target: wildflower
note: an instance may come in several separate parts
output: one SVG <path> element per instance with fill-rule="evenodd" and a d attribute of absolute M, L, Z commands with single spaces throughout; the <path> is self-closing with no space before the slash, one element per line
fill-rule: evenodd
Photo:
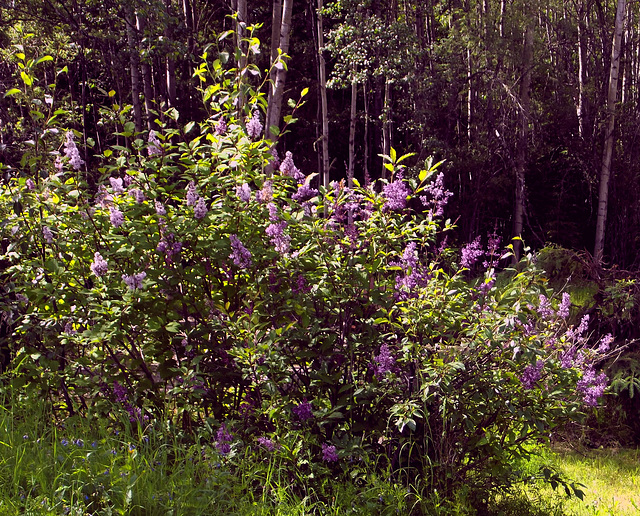
<path fill-rule="evenodd" d="M 247 203 L 250 201 L 251 197 L 251 190 L 248 184 L 246 183 L 242 183 L 244 184 L 240 186 L 236 186 L 236 194 L 241 201 Z"/>
<path fill-rule="evenodd" d="M 258 437 L 257 440 L 259 444 L 265 448 L 270 452 L 274 451 L 275 447 L 276 447 L 274 442 L 270 439 L 265 437 Z"/>
<path fill-rule="evenodd" d="M 380 348 L 379 354 L 374 357 L 375 366 L 374 367 L 374 372 L 375 376 L 379 379 L 383 378 L 388 372 L 391 372 L 395 364 L 395 360 L 391 353 L 388 344 L 383 344 Z"/>
<path fill-rule="evenodd" d="M 60 160 L 60 156 L 57 156 L 54 162 L 54 166 L 58 172 L 58 173 L 62 173 L 64 166 L 64 165 L 61 159 Z"/>
<path fill-rule="evenodd" d="M 43 236 L 46 242 L 50 244 L 52 244 L 54 241 L 53 235 L 49 227 L 45 226 L 42 229 Z"/>
<path fill-rule="evenodd" d="M 224 134 L 227 130 L 227 124 L 223 117 L 216 123 L 215 128 L 215 134 L 219 136 Z"/>
<path fill-rule="evenodd" d="M 27 189 L 31 191 L 35 190 L 36 186 L 34 182 L 31 178 L 28 178 L 26 181 L 26 185 Z"/>
<path fill-rule="evenodd" d="M 259 138 L 262 132 L 263 126 L 261 122 L 260 123 L 260 118 L 258 110 L 255 110 L 251 119 L 247 121 L 246 126 L 246 130 L 249 137 L 254 140 Z"/>
<path fill-rule="evenodd" d="M 217 441 L 215 446 L 219 453 L 223 454 L 227 454 L 231 451 L 231 447 L 229 443 L 233 441 L 233 436 L 228 432 L 225 424 L 223 423 L 218 430 L 216 435 Z"/>
<path fill-rule="evenodd" d="M 322 447 L 323 460 L 326 462 L 338 462 L 338 457 L 335 445 L 330 445 L 323 442 Z"/>
<path fill-rule="evenodd" d="M 128 402 L 128 392 L 127 388 L 119 383 L 120 382 L 115 381 L 112 389 L 115 397 L 115 401 L 123 404 Z"/>
<path fill-rule="evenodd" d="M 449 197 L 450 197 L 454 194 L 444 188 L 444 173 L 439 173 L 434 182 L 424 187 L 424 191 L 428 194 L 420 197 L 422 204 L 430 209 L 432 215 L 438 217 L 442 216 L 444 213 L 444 208 L 448 202 Z"/>
<path fill-rule="evenodd" d="M 250 251 L 248 251 L 236 235 L 232 234 L 230 237 L 232 252 L 229 256 L 233 261 L 235 265 L 242 269 L 246 269 L 252 265 L 252 256 Z"/>
<path fill-rule="evenodd" d="M 524 388 L 528 390 L 533 389 L 535 385 L 541 377 L 542 369 L 544 364 L 542 360 L 538 360 L 535 365 L 529 364 L 525 369 L 520 379 Z"/>
<path fill-rule="evenodd" d="M 107 261 L 103 258 L 99 252 L 94 252 L 94 261 L 90 267 L 91 270 L 96 276 L 101 277 L 105 275 L 108 271 L 108 265 Z"/>
<path fill-rule="evenodd" d="M 123 180 L 122 178 L 118 178 L 110 177 L 109 180 L 114 193 L 119 194 L 124 193 Z"/>
<path fill-rule="evenodd" d="M 195 206 L 198 200 L 198 195 L 196 189 L 195 183 L 192 181 L 188 184 L 187 194 L 186 195 L 187 206 Z"/>
<path fill-rule="evenodd" d="M 569 310 L 571 303 L 570 294 L 566 292 L 562 294 L 561 302 L 557 312 L 557 315 L 565 320 L 569 315 Z"/>
<path fill-rule="evenodd" d="M 142 272 L 131 275 L 122 274 L 122 278 L 123 280 L 130 290 L 142 289 L 143 285 L 143 280 L 146 276 L 146 272 Z"/>
<path fill-rule="evenodd" d="M 113 226 L 117 228 L 121 226 L 124 222 L 124 215 L 118 208 L 112 207 L 110 209 L 110 221 Z"/>
<path fill-rule="evenodd" d="M 384 211 L 398 211 L 407 207 L 407 198 L 411 193 L 408 187 L 400 177 L 394 181 L 388 184 L 383 187 L 383 195 L 386 199 L 384 207 Z"/>
<path fill-rule="evenodd" d="M 287 176 L 292 177 L 298 181 L 304 180 L 304 176 L 301 172 L 295 165 L 293 161 L 292 153 L 288 150 L 285 155 L 285 158 L 280 165 L 279 169 L 282 174 Z"/>
<path fill-rule="evenodd" d="M 73 443 L 75 446 L 80 447 L 84 447 L 84 442 L 83 440 L 78 438 L 79 439 L 74 440 Z"/>
<path fill-rule="evenodd" d="M 275 246 L 276 251 L 281 254 L 285 254 L 289 251 L 290 247 L 290 242 L 291 238 L 283 232 L 287 225 L 286 221 L 283 221 L 279 223 L 272 223 L 266 228 L 265 232 L 270 238 L 271 243 Z"/>
<path fill-rule="evenodd" d="M 65 153 L 66 157 L 69 159 L 70 164 L 75 170 L 79 170 L 85 162 L 81 158 L 78 150 L 73 138 L 73 132 L 69 130 L 66 134 Z"/>
<path fill-rule="evenodd" d="M 199 220 L 205 217 L 208 211 L 206 204 L 203 198 L 199 198 L 199 199 L 194 209 L 194 217 Z"/>
<path fill-rule="evenodd" d="M 461 255 L 460 266 L 464 268 L 471 268 L 479 259 L 484 253 L 481 248 L 480 241 L 480 237 L 477 237 L 474 241 L 465 245 L 461 251 Z"/>
<path fill-rule="evenodd" d="M 161 143 L 157 136 L 156 132 L 153 130 L 149 130 L 147 151 L 149 156 L 157 155 L 162 153 Z"/>
<path fill-rule="evenodd" d="M 313 418 L 312 407 L 311 403 L 310 403 L 305 399 L 304 401 L 295 407 L 291 408 L 293 413 L 299 420 L 303 422 L 309 419 Z"/>
<path fill-rule="evenodd" d="M 61 445 L 65 447 L 69 444 L 69 442 L 66 438 L 62 438 L 61 441 Z"/>

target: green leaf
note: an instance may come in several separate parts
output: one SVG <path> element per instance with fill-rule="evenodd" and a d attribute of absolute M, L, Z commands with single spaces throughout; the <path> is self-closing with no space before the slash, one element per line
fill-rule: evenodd
<path fill-rule="evenodd" d="M 27 86 L 31 86 L 33 83 L 33 78 L 25 72 L 21 70 L 20 74 L 23 81 Z"/>
<path fill-rule="evenodd" d="M 306 87 L 301 91 L 301 97 L 303 97 L 307 95 L 309 91 L 309 89 L 310 88 Z"/>
<path fill-rule="evenodd" d="M 12 88 L 5 93 L 5 97 L 21 93 L 21 90 L 17 88 Z"/>
<path fill-rule="evenodd" d="M 36 65 L 43 62 L 53 61 L 53 57 L 49 55 L 45 55 L 37 60 L 35 63 L 35 65 Z"/>

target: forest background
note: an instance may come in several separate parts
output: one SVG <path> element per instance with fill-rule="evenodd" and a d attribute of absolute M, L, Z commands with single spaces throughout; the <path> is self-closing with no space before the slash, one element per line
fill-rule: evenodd
<path fill-rule="evenodd" d="M 457 215 L 457 239 L 464 243 L 495 229 L 505 238 L 520 234 L 535 249 L 550 243 L 578 251 L 588 250 L 609 265 L 636 270 L 640 229 L 638 174 L 638 76 L 640 69 L 637 3 L 578 0 L 570 2 L 469 1 L 429 2 L 398 1 L 336 2 L 283 1 L 219 2 L 200 0 L 120 2 L 10 0 L 0 10 L 0 35 L 3 51 L 0 85 L 5 92 L 15 85 L 16 23 L 35 30 L 36 36 L 28 42 L 38 55 L 52 55 L 55 61 L 42 64 L 48 81 L 56 80 L 56 97 L 68 97 L 83 137 L 82 152 L 89 171 L 95 163 L 93 158 L 115 142 L 110 130 L 113 124 L 100 108 L 113 104 L 132 105 L 136 130 L 154 127 L 155 114 L 173 106 L 184 120 L 200 121 L 206 117 L 192 74 L 206 46 L 222 32 L 239 28 L 240 39 L 249 25 L 260 26 L 251 34 L 263 41 L 263 51 L 255 56 L 256 70 L 268 70 L 280 47 L 286 55 L 280 70 L 272 69 L 276 111 L 264 126 L 280 125 L 291 109 L 287 102 L 309 87 L 306 103 L 297 113 L 296 130 L 279 137 L 279 154 L 292 151 L 303 170 L 339 181 L 352 170 L 355 178 L 378 177 L 385 173 L 380 156 L 392 147 L 416 154 L 407 164 L 418 170 L 429 156 L 445 160 L 445 184 L 454 193 L 450 210 Z M 0 157 L 5 164 L 15 163 L 22 154 L 14 122 L 19 115 L 10 99 L 1 100 Z M 234 60 L 234 48 L 228 48 L 228 59 Z M 609 191 L 600 191 L 603 176 Z M 603 214 L 597 231 L 599 203 Z M 66 73 L 54 74 L 65 65 Z"/>

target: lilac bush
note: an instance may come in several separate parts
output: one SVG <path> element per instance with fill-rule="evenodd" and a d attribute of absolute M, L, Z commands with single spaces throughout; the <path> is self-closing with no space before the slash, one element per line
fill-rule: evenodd
<path fill-rule="evenodd" d="M 485 252 L 479 240 L 463 248 L 457 260 L 444 262 L 443 235 L 452 227 L 442 219 L 449 194 L 435 164 L 414 178 L 404 178 L 395 150 L 386 158 L 392 181 L 383 185 L 336 182 L 327 190 L 297 168 L 289 151 L 279 166 L 266 167 L 274 158 L 272 143 L 261 140 L 260 112 L 252 112 L 244 128 L 233 102 L 233 81 L 221 76 L 222 88 L 207 90 L 215 115 L 200 124 L 200 137 L 187 142 L 185 134 L 165 127 L 104 158 L 103 179 L 97 190 L 82 182 L 76 173 L 77 157 L 67 136 L 69 160 L 49 164 L 49 175 L 34 183 L 18 171 L 3 186 L 0 202 L 11 296 L 4 304 L 15 316 L 13 357 L 16 382 L 73 412 L 110 418 L 115 405 L 140 424 L 147 417 L 171 417 L 185 429 L 209 429 L 220 453 L 228 456 L 233 446 L 256 442 L 300 473 L 310 462 L 328 474 L 369 453 L 380 457 L 379 466 L 422 478 L 433 487 L 449 489 L 472 481 L 481 489 L 507 485 L 516 478 L 513 459 L 528 455 L 527 443 L 546 438 L 552 429 L 598 403 L 608 381 L 595 367 L 609 342 L 589 346 L 587 318 L 575 328 L 569 315 L 570 297 L 547 291 L 531 257 L 525 257 L 515 270 L 496 270 L 502 250 L 494 237 Z M 42 228 L 65 228 L 51 236 Z M 489 269 L 480 270 L 482 255 Z M 471 278 L 470 267 L 482 277 Z"/>

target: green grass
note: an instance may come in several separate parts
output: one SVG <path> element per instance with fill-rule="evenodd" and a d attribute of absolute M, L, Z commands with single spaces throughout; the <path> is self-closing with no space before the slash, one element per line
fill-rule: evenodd
<path fill-rule="evenodd" d="M 123 421 L 117 424 L 72 417 L 57 425 L 51 425 L 52 418 L 42 405 L 33 404 L 23 411 L 0 406 L 0 516 L 27 515 L 192 515 L 213 514 L 236 515 L 392 515 L 529 516 L 601 515 L 622 516 L 640 514 L 640 451 L 619 449 L 577 451 L 542 449 L 541 454 L 522 467 L 533 475 L 542 465 L 553 466 L 571 480 L 584 484 L 584 501 L 566 498 L 561 491 L 539 483 L 513 490 L 494 499 L 483 513 L 470 507 L 463 492 L 450 499 L 441 499 L 434 493 L 417 492 L 410 486 L 389 481 L 389 477 L 364 464 L 350 466 L 350 477 L 337 482 L 315 480 L 314 476 L 324 465 L 309 465 L 295 435 L 275 453 L 251 446 L 234 448 L 229 455 L 220 455 L 215 448 L 215 438 L 205 432 L 196 438 L 187 436 L 168 422 L 155 422 L 142 427 Z M 331 478 L 319 473 L 316 478 Z"/>

